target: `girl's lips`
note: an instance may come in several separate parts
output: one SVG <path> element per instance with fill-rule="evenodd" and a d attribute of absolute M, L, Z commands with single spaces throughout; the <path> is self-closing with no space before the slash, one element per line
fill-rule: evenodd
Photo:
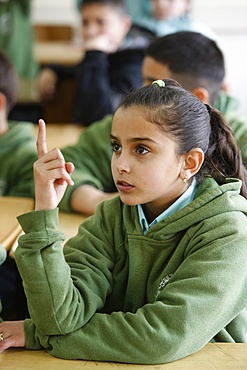
<path fill-rule="evenodd" d="M 117 186 L 120 191 L 128 191 L 133 189 L 134 187 L 134 186 L 124 181 L 117 181 Z"/>

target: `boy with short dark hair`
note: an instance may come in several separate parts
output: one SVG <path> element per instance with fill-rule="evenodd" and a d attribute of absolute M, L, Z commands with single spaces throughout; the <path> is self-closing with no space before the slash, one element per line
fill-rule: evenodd
<path fill-rule="evenodd" d="M 45 99 L 51 99 L 56 90 L 56 86 L 59 80 L 66 77 L 71 77 L 75 79 L 76 83 L 76 89 L 74 101 L 74 121 L 84 125 L 88 125 L 98 119 L 102 118 L 107 114 L 112 114 L 120 101 L 122 96 L 126 95 L 130 90 L 140 87 L 142 83 L 141 67 L 144 55 L 144 51 L 154 37 L 150 31 L 137 27 L 132 26 L 130 17 L 126 13 L 124 2 L 123 0 L 84 0 L 81 6 L 82 29 L 83 49 L 85 53 L 84 57 L 80 64 L 74 67 L 70 68 L 55 66 L 51 66 L 42 70 L 39 77 L 38 85 L 41 96 Z"/>

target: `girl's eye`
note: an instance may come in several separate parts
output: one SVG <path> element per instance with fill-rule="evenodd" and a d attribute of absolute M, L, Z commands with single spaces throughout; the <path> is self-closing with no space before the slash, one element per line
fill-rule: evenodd
<path fill-rule="evenodd" d="M 116 152 L 120 150 L 121 148 L 121 146 L 117 143 L 115 142 L 111 142 L 111 144 L 113 152 Z"/>
<path fill-rule="evenodd" d="M 148 149 L 142 146 L 138 146 L 136 150 L 137 153 L 142 155 L 147 153 L 150 151 Z"/>

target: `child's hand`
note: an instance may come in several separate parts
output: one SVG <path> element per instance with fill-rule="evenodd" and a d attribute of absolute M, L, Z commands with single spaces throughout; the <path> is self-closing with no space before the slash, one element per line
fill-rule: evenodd
<path fill-rule="evenodd" d="M 54 97 L 56 90 L 57 80 L 57 76 L 55 72 L 48 68 L 46 68 L 40 71 L 37 81 L 37 88 L 40 95 L 43 100 L 50 100 Z"/>
<path fill-rule="evenodd" d="M 57 207 L 63 196 L 66 189 L 67 185 L 72 185 L 74 184 L 71 178 L 71 175 L 74 169 L 74 165 L 70 162 L 66 163 L 60 150 L 57 148 L 47 151 L 46 136 L 46 128 L 45 123 L 41 118 L 39 121 L 39 128 L 37 140 L 37 145 L 38 159 L 34 164 L 35 201 L 35 210 L 42 210 L 53 209 Z"/>
<path fill-rule="evenodd" d="M 110 36 L 106 34 L 103 34 L 96 37 L 90 38 L 84 41 L 83 44 L 83 49 L 86 51 L 92 50 L 96 50 L 101 51 L 107 54 L 114 53 L 117 51 L 118 47 L 119 46 L 115 43 L 113 41 Z"/>
<path fill-rule="evenodd" d="M 8 321 L 0 323 L 0 332 L 1 336 L 0 345 L 0 353 L 7 349 L 7 348 L 14 347 L 25 347 L 25 340 L 24 325 L 24 321 Z"/>

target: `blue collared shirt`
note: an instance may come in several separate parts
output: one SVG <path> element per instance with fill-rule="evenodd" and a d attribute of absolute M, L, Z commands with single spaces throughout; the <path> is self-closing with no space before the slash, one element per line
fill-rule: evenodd
<path fill-rule="evenodd" d="M 196 181 L 194 177 L 191 184 L 188 188 L 171 206 L 158 216 L 149 224 L 148 223 L 141 205 L 137 205 L 138 209 L 139 218 L 143 233 L 146 234 L 147 231 L 154 225 L 158 222 L 173 214 L 187 205 L 191 202 L 193 201 L 197 187 Z"/>

